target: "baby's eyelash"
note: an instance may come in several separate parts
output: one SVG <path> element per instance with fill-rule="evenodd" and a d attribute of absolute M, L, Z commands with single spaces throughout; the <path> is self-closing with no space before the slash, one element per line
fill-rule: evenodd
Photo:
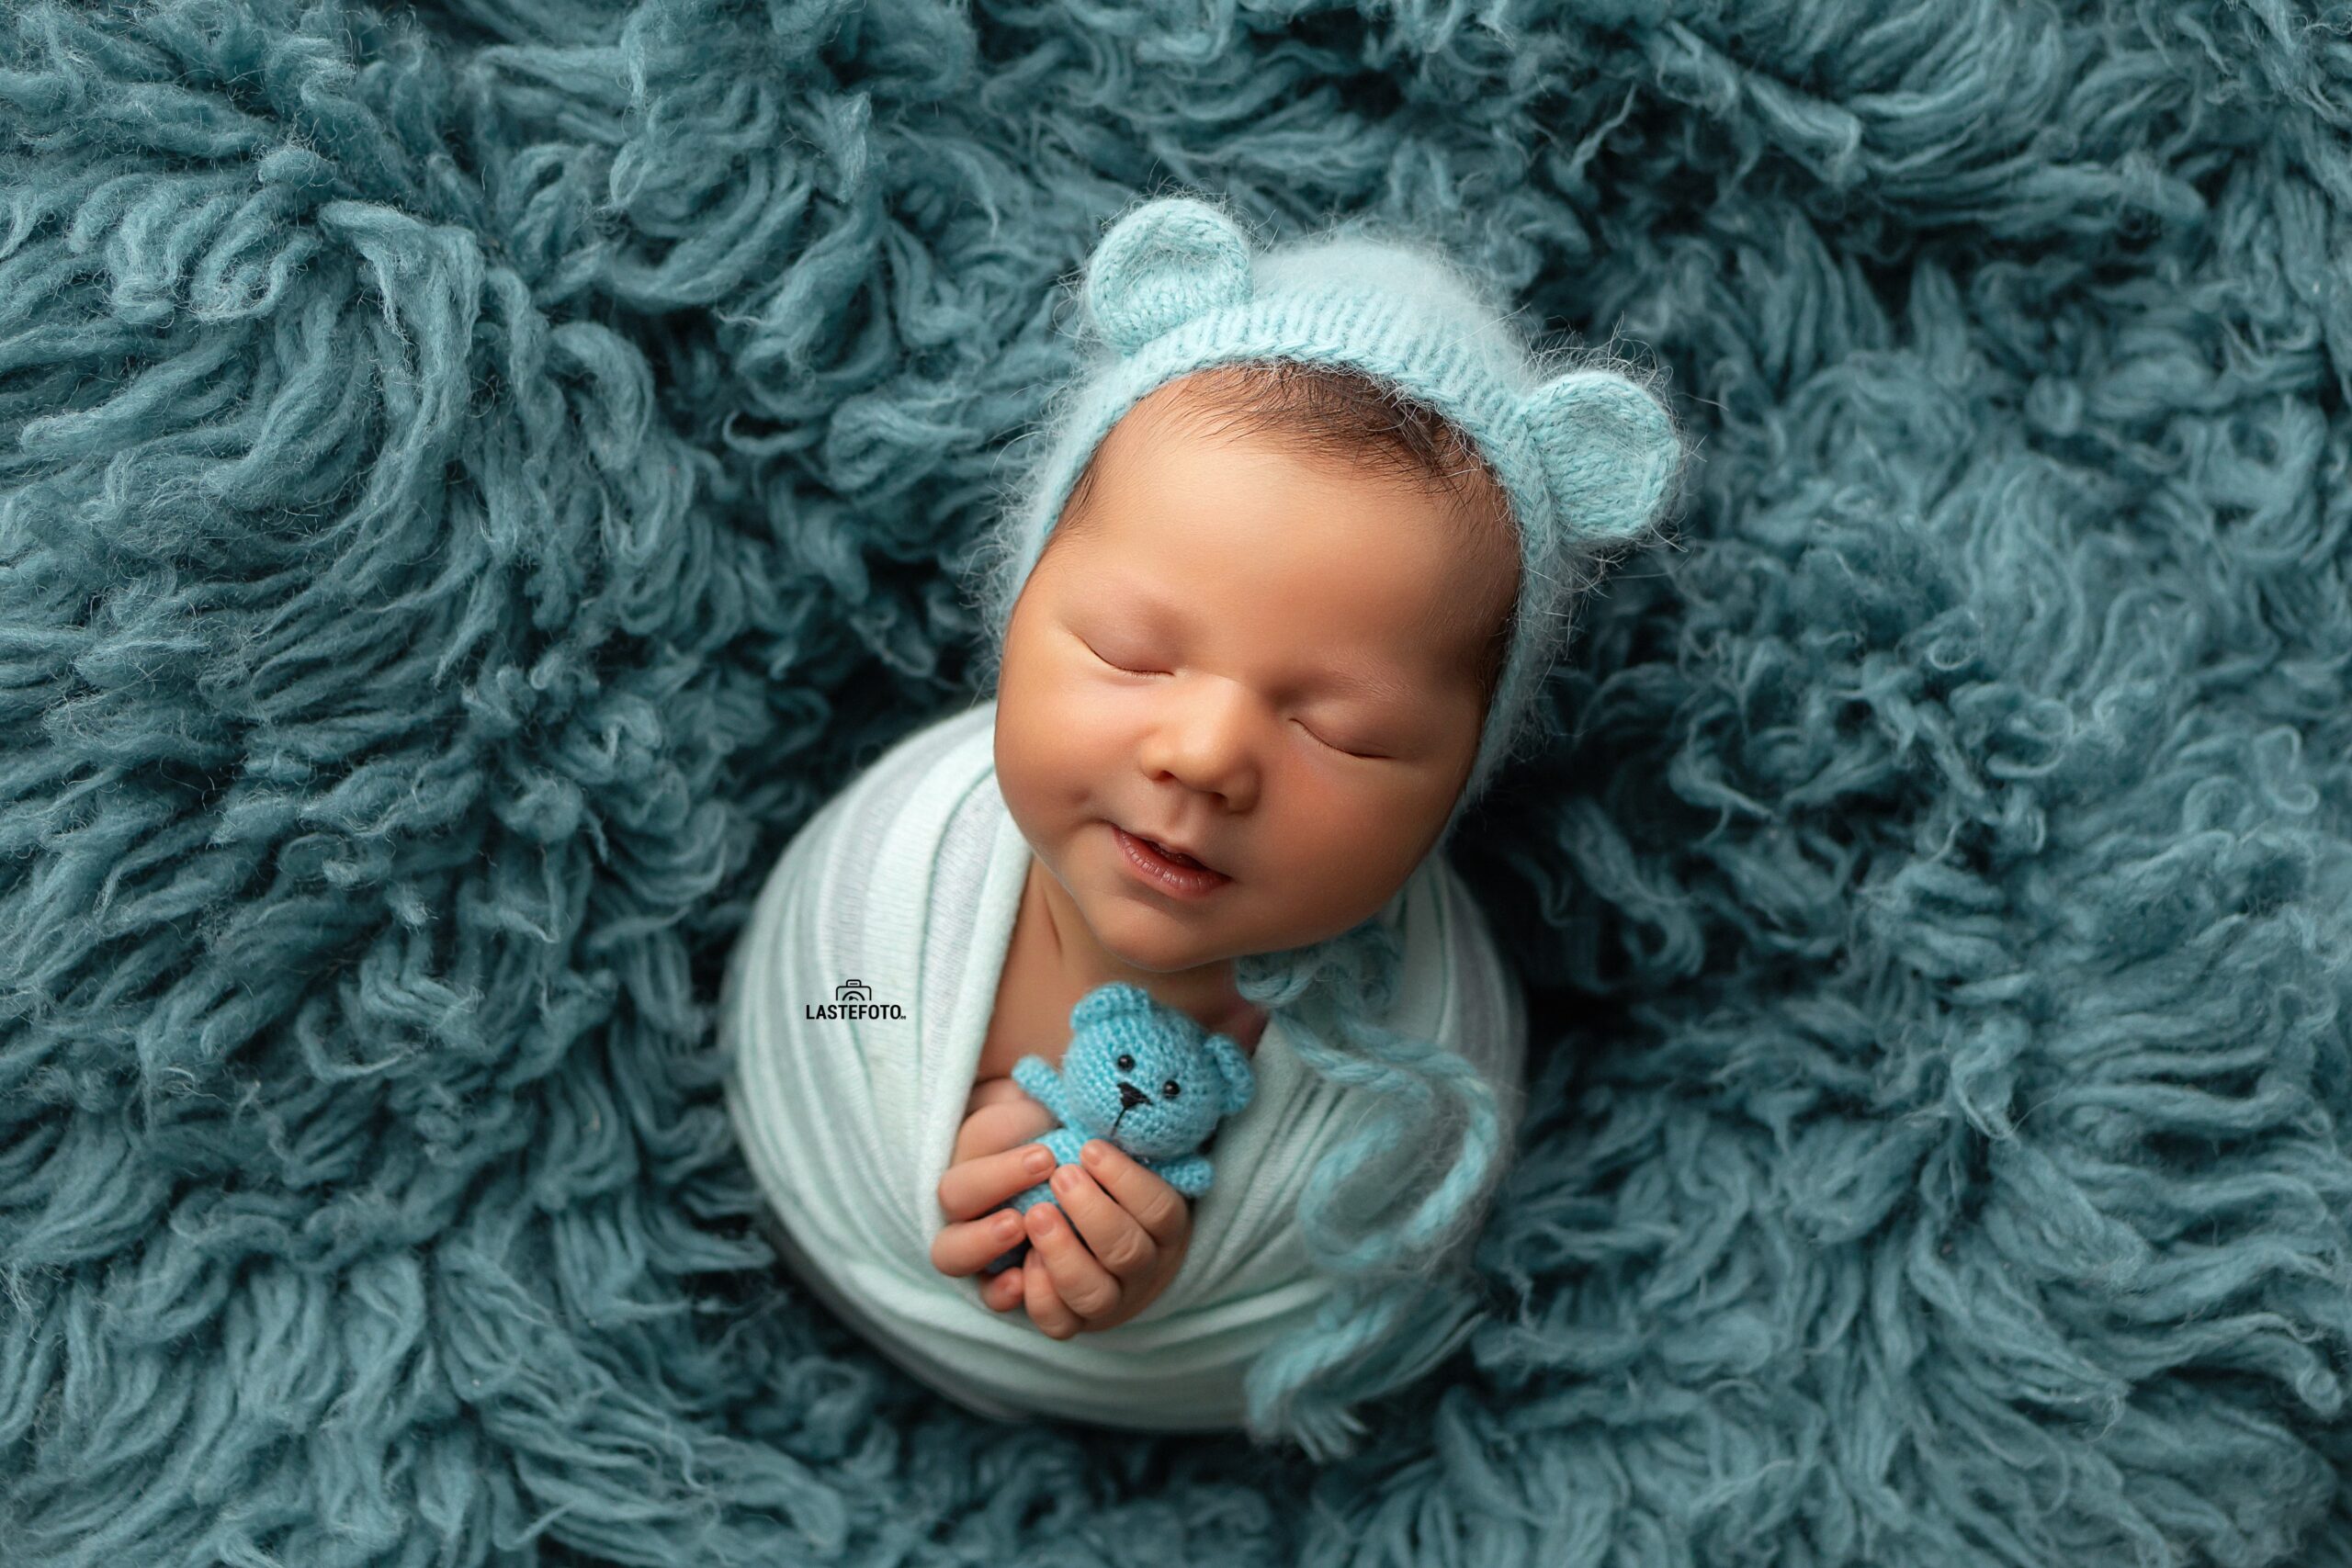
<path fill-rule="evenodd" d="M 1301 728 L 1320 745 L 1333 751 L 1354 760 L 1374 761 L 1385 760 L 1382 755 L 1354 751 L 1338 746 L 1317 735 L 1302 723 Z"/>
<path fill-rule="evenodd" d="M 1337 745 L 1318 735 L 1310 728 L 1302 723 L 1298 727 L 1319 745 L 1335 753 L 1353 760 L 1373 761 L 1386 760 L 1384 755 L 1354 751 Z M 1107 668 L 1130 675 L 1144 676 L 1163 673 L 1159 671 L 1137 671 L 1117 664 L 1104 657 L 1080 637 L 1080 645 L 1086 648 L 1089 653 Z"/>

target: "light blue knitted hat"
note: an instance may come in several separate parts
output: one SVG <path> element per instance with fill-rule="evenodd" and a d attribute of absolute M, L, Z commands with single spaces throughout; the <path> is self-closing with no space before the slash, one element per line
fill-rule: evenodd
<path fill-rule="evenodd" d="M 1680 467 L 1683 445 L 1663 403 L 1612 366 L 1584 363 L 1551 375 L 1531 356 L 1490 289 L 1437 246 L 1417 237 L 1340 229 L 1255 254 L 1239 225 L 1216 204 L 1177 195 L 1138 204 L 1111 225 L 1085 267 L 1080 298 L 1102 355 L 1062 396 L 1046 421 L 1051 441 L 1007 519 L 1009 576 L 1001 578 L 990 618 L 1006 620 L 1081 471 L 1102 439 L 1135 404 L 1165 381 L 1234 361 L 1286 359 L 1353 367 L 1435 409 L 1474 442 L 1510 497 L 1521 547 L 1521 575 L 1508 650 L 1473 767 L 1438 842 L 1442 844 L 1509 754 L 1570 625 L 1569 604 L 1602 547 L 1634 542 L 1657 522 Z"/>

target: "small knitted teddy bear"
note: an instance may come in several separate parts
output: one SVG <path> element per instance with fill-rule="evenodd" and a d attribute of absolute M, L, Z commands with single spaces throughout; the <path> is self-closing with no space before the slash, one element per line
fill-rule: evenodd
<path fill-rule="evenodd" d="M 1095 1136 L 1114 1145 L 1188 1197 L 1201 1197 L 1212 1183 L 1212 1164 L 1197 1151 L 1224 1115 L 1248 1106 L 1256 1088 L 1250 1061 L 1235 1040 L 1208 1032 L 1184 1012 L 1159 1005 L 1141 987 L 1116 981 L 1092 989 L 1072 1008 L 1072 1036 L 1058 1072 L 1039 1055 L 1025 1055 L 1011 1074 L 1021 1089 L 1059 1119 L 1061 1125 L 1035 1139 L 1053 1151 L 1059 1165 L 1077 1165 L 1083 1144 Z M 1047 1181 L 1017 1193 L 1007 1205 L 1022 1213 L 1054 1197 Z M 1020 1261 L 1029 1246 L 1025 1238 L 985 1267 L 992 1275 Z"/>

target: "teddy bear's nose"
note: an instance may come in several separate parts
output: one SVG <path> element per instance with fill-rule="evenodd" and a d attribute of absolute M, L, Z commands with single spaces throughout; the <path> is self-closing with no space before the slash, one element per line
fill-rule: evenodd
<path fill-rule="evenodd" d="M 1131 1083 L 1123 1080 L 1118 1084 L 1123 1111 L 1148 1104 L 1149 1097 Z"/>

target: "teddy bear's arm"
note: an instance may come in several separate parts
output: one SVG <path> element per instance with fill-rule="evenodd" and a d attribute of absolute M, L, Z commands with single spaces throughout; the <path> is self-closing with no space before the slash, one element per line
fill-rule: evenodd
<path fill-rule="evenodd" d="M 1021 1058 L 1015 1064 L 1011 1076 L 1022 1089 L 1044 1107 L 1063 1125 L 1069 1124 L 1069 1113 L 1058 1072 L 1041 1056 L 1031 1054 Z"/>
<path fill-rule="evenodd" d="M 1158 1176 L 1188 1198 L 1197 1198 L 1203 1195 L 1211 1186 L 1213 1168 L 1209 1160 L 1198 1155 L 1186 1155 L 1161 1162 L 1147 1162 Z"/>

